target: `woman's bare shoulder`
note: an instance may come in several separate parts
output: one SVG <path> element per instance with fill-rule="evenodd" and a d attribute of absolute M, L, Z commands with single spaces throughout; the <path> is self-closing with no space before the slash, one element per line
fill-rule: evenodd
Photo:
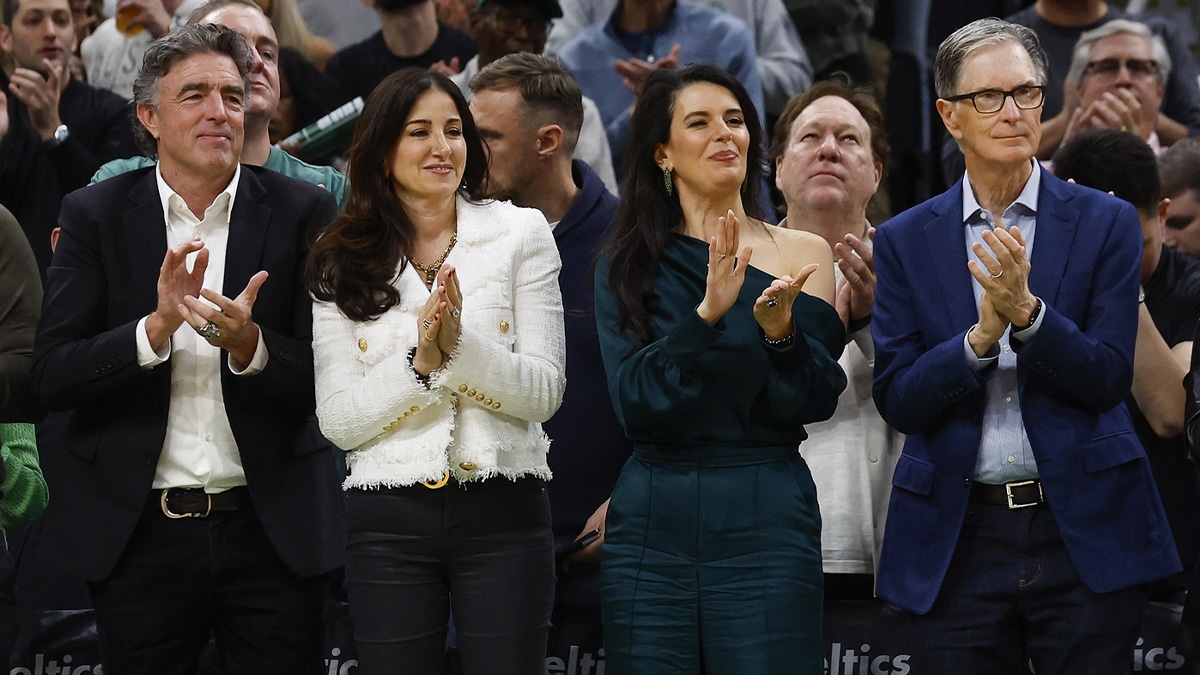
<path fill-rule="evenodd" d="M 797 260 L 803 260 L 805 264 L 812 262 L 824 263 L 833 260 L 832 250 L 827 242 L 820 236 L 809 232 L 768 225 L 769 232 L 788 259 Z"/>

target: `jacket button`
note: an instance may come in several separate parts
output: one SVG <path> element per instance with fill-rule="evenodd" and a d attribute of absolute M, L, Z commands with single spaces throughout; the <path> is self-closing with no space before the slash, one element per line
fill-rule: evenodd
<path fill-rule="evenodd" d="M 398 418 L 397 421 L 402 421 L 407 418 L 411 417 L 413 413 L 410 411 L 405 411 L 402 416 L 403 417 Z"/>
<path fill-rule="evenodd" d="M 468 389 L 467 385 L 463 384 L 461 384 L 458 389 L 459 392 L 466 392 Z"/>
<path fill-rule="evenodd" d="M 483 402 L 485 406 L 489 406 L 492 404 L 493 400 L 489 397 L 485 398 Z"/>
<path fill-rule="evenodd" d="M 473 389 L 469 389 L 466 393 L 468 397 L 474 397 L 476 394 L 476 390 L 472 388 Z"/>
<path fill-rule="evenodd" d="M 410 409 L 411 412 L 415 413 L 419 411 L 419 407 L 417 406 L 412 406 Z"/>
<path fill-rule="evenodd" d="M 510 325 L 506 320 L 501 320 L 499 327 L 501 332 L 506 334 L 509 331 Z"/>
<path fill-rule="evenodd" d="M 486 397 L 482 394 L 478 394 L 475 398 L 477 401 L 482 402 L 485 398 Z"/>
<path fill-rule="evenodd" d="M 365 338 L 359 338 L 357 342 L 358 347 L 361 352 L 366 352 L 368 348 L 368 344 Z"/>
<path fill-rule="evenodd" d="M 501 404 L 500 402 L 496 402 L 491 405 L 491 409 L 497 410 L 501 408 Z"/>
<path fill-rule="evenodd" d="M 476 470 L 477 466 L 474 462 L 462 462 L 460 464 L 460 468 L 466 471 L 472 471 Z"/>

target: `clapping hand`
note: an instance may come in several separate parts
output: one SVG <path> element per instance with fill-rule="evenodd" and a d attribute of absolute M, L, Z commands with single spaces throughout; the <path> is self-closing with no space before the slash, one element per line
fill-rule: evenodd
<path fill-rule="evenodd" d="M 733 211 L 729 210 L 726 216 L 718 217 L 718 234 L 709 240 L 708 265 L 705 296 L 696 310 L 699 316 L 712 326 L 736 303 L 752 253 L 752 248 L 747 246 L 738 251 L 740 236 L 740 223 Z"/>
<path fill-rule="evenodd" d="M 835 307 L 847 328 L 854 322 L 870 317 L 872 313 L 876 280 L 872 249 L 858 237 L 848 233 L 842 242 L 837 243 L 834 248 L 839 268 L 842 272 L 843 279 L 836 289 Z M 875 228 L 871 227 L 867 233 L 867 238 L 873 242 Z"/>
<path fill-rule="evenodd" d="M 249 365 L 258 347 L 259 331 L 257 324 L 253 320 L 253 309 L 259 290 L 268 278 L 268 272 L 262 270 L 253 275 L 242 292 L 235 298 L 231 299 L 211 289 L 200 289 L 198 298 L 196 294 L 185 295 L 178 309 L 185 319 L 210 345 L 226 350 L 234 364 L 242 368 Z"/>
<path fill-rule="evenodd" d="M 795 277 L 784 275 L 770 284 L 755 301 L 753 313 L 768 340 L 777 341 L 785 339 L 793 334 L 792 307 L 804 284 L 811 275 L 819 269 L 819 263 L 809 263 Z"/>
<path fill-rule="evenodd" d="M 456 347 L 461 333 L 461 315 L 463 298 L 453 266 L 443 265 L 439 271 L 434 291 L 418 314 L 418 336 L 417 347 L 412 364 L 418 374 L 425 376 L 444 365 Z"/>
<path fill-rule="evenodd" d="M 1031 267 L 1023 236 L 1017 227 L 1007 228 L 998 217 L 994 230 L 985 230 L 982 236 L 987 248 L 977 242 L 971 248 L 980 261 L 968 261 L 969 271 L 981 285 L 999 314 L 1010 323 L 1019 326 L 1027 325 L 1029 317 L 1038 305 L 1027 284 Z"/>

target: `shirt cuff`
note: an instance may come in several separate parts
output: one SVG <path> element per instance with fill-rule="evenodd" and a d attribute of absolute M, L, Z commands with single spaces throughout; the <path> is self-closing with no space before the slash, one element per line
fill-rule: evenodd
<path fill-rule="evenodd" d="M 249 365 L 240 370 L 236 368 L 234 363 L 231 359 L 227 359 L 230 371 L 235 375 L 242 376 L 251 376 L 262 372 L 267 364 L 269 355 L 265 344 L 265 340 L 261 328 L 258 331 L 258 340 L 256 349 Z"/>
<path fill-rule="evenodd" d="M 970 330 L 963 337 L 964 352 L 968 366 L 977 374 L 997 363 L 999 354 L 998 345 L 992 345 L 989 350 L 986 356 L 982 357 L 977 356 L 970 344 L 969 339 Z"/>
<path fill-rule="evenodd" d="M 859 348 L 870 365 L 873 366 L 875 359 L 875 353 L 871 328 L 869 325 L 852 334 L 852 339 Z"/>
<path fill-rule="evenodd" d="M 136 341 L 136 355 L 139 366 L 145 369 L 149 369 L 167 361 L 171 353 L 171 343 L 170 338 L 161 353 L 154 350 L 151 345 L 146 328 L 148 317 L 143 317 L 138 323 L 135 331 Z"/>

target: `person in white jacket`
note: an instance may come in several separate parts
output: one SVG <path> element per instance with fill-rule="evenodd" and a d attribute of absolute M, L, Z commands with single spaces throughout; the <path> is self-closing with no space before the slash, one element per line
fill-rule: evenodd
<path fill-rule="evenodd" d="M 318 236 L 309 262 L 308 281 L 315 300 L 313 315 L 317 415 L 325 437 L 347 451 L 348 537 L 346 579 L 361 674 L 392 673 L 402 663 L 407 672 L 440 672 L 448 615 L 452 610 L 465 674 L 525 675 L 543 670 L 554 587 L 552 531 L 546 489 L 548 440 L 539 425 L 559 408 L 565 384 L 565 337 L 558 275 L 561 263 L 550 228 L 539 211 L 478 199 L 485 189 L 487 158 L 463 94 L 445 75 L 406 68 L 386 78 L 367 100 L 350 153 L 351 195 L 344 214 Z"/>

